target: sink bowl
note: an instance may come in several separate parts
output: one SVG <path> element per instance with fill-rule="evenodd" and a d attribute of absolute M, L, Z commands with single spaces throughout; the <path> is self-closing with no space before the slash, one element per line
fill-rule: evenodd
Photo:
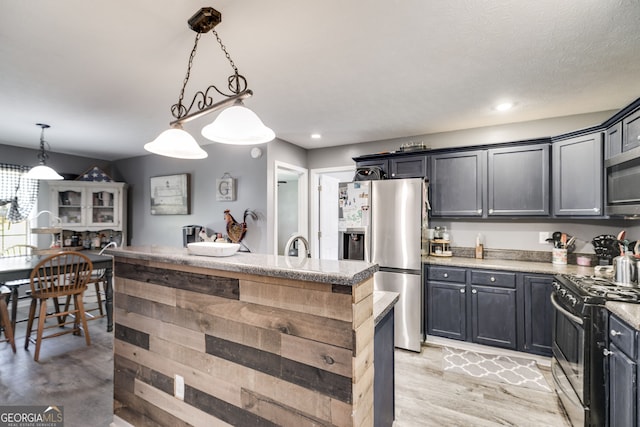
<path fill-rule="evenodd" d="M 190 254 L 206 256 L 221 257 L 230 256 L 236 253 L 239 249 L 240 245 L 236 243 L 208 242 L 193 242 L 187 244 L 188 251 Z"/>

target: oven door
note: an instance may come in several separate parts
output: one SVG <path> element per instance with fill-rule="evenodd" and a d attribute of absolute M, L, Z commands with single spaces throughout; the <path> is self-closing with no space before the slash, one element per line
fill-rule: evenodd
<path fill-rule="evenodd" d="M 584 320 L 580 317 L 570 312 L 557 298 L 555 291 L 551 295 L 551 302 L 554 307 L 553 326 L 553 338 L 552 345 L 553 355 L 556 361 L 574 392 L 583 406 L 588 406 L 589 402 L 585 402 L 584 382 L 585 360 L 585 339 Z"/>

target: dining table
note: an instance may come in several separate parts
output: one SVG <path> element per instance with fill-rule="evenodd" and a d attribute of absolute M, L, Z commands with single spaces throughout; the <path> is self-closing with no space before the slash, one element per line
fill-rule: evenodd
<path fill-rule="evenodd" d="M 32 255 L 29 257 L 24 256 L 14 257 L 0 257 L 0 284 L 17 280 L 25 280 L 24 287 L 30 283 L 28 281 L 33 268 L 43 259 L 48 255 Z M 112 286 L 113 266 L 113 257 L 108 255 L 100 255 L 96 253 L 88 253 L 83 251 L 82 253 L 90 259 L 93 265 L 94 270 L 101 269 L 105 269 L 105 299 L 107 322 L 107 332 L 113 331 L 113 290 Z"/>

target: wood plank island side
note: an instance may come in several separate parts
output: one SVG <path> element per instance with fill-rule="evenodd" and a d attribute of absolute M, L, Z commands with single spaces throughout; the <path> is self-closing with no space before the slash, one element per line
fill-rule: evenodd
<path fill-rule="evenodd" d="M 164 250 L 131 247 L 110 251 L 114 257 L 114 406 L 116 415 L 133 424 L 145 421 L 168 426 L 187 425 L 344 426 L 373 426 L 374 328 L 373 299 L 373 275 L 378 266 L 362 262 L 309 260 L 309 264 L 291 269 L 284 258 L 253 254 L 245 260 L 242 253 L 233 257 L 242 261 L 190 256 L 180 249 Z M 180 397 L 179 376 L 184 380 L 184 398 Z"/>

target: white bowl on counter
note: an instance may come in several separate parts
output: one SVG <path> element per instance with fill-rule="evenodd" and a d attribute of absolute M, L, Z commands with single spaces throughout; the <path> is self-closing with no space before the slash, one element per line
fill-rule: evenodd
<path fill-rule="evenodd" d="M 234 243 L 212 242 L 193 242 L 187 244 L 187 249 L 190 254 L 197 255 L 219 257 L 224 257 L 233 255 L 240 249 L 240 244 Z"/>

